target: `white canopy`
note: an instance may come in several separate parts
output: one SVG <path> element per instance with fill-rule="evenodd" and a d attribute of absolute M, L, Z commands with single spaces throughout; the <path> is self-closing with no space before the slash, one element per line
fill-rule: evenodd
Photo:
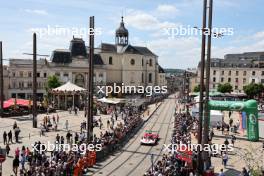
<path fill-rule="evenodd" d="M 96 100 L 102 102 L 102 103 L 115 104 L 121 103 L 125 100 L 121 99 L 115 98 L 107 98 L 103 97 L 103 98 Z"/>
<path fill-rule="evenodd" d="M 61 86 L 53 89 L 53 91 L 59 91 L 57 92 L 61 91 L 66 92 L 81 91 L 79 92 L 84 91 L 85 91 L 87 90 L 74 84 L 69 81 L 68 82 Z"/>

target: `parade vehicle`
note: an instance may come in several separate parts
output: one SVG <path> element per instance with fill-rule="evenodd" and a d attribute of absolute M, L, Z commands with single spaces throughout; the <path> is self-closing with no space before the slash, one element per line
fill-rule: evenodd
<path fill-rule="evenodd" d="M 142 138 L 141 137 L 141 141 L 140 141 L 142 145 L 153 145 L 157 144 L 158 138 L 159 140 L 159 136 L 155 131 L 147 130 L 146 130 Z"/>

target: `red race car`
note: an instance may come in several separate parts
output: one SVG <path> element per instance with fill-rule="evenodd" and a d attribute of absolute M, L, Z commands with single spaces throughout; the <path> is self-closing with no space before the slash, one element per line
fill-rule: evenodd
<path fill-rule="evenodd" d="M 157 142 L 159 138 L 159 135 L 153 131 L 149 130 L 146 130 L 143 137 L 142 137 L 140 142 L 142 143 L 140 144 L 147 145 L 155 145 Z"/>

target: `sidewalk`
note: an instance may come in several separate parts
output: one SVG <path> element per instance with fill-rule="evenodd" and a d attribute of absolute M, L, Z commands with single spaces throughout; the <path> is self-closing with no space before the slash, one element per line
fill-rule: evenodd
<path fill-rule="evenodd" d="M 252 157 L 254 157 L 256 161 L 258 161 L 256 160 L 262 161 L 262 167 L 264 163 L 264 153 L 262 149 L 262 141 L 256 142 L 252 142 L 247 140 L 246 131 L 239 130 L 238 133 L 229 132 L 228 140 L 231 145 L 231 142 L 230 135 L 235 135 L 236 139 L 234 146 L 234 151 L 228 153 L 228 158 L 229 156 L 226 169 L 222 164 L 222 159 L 219 157 L 212 157 L 212 163 L 215 169 L 215 173 L 219 173 L 220 169 L 224 169 L 225 174 L 228 175 L 237 175 L 241 172 L 243 167 L 246 167 L 248 170 L 246 163 L 246 158 L 238 155 L 240 154 L 238 153 L 244 153 L 245 149 L 246 150 L 252 154 Z M 218 131 L 215 127 L 214 129 L 215 137 L 214 136 L 212 142 L 218 144 L 223 144 L 226 138 L 226 136 L 222 134 L 222 130 Z M 233 112 L 231 116 L 232 119 L 233 117 L 234 123 L 239 119 L 239 113 L 237 112 Z M 229 124 L 229 119 L 228 112 L 224 112 L 224 119 L 225 123 Z M 262 140 L 264 139 L 259 139 Z"/>

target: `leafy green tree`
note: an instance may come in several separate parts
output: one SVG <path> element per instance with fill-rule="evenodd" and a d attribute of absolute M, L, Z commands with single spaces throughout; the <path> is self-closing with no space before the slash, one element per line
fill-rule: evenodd
<path fill-rule="evenodd" d="M 246 93 L 248 97 L 253 98 L 257 96 L 259 97 L 262 92 L 263 92 L 264 86 L 261 84 L 251 83 L 243 87 L 244 92 Z"/>
<path fill-rule="evenodd" d="M 61 82 L 60 82 L 58 77 L 55 75 L 51 75 L 53 76 L 49 76 L 47 81 L 46 90 L 46 94 L 47 98 L 46 96 L 48 103 L 50 99 L 51 98 L 50 91 L 51 90 L 60 86 L 61 86 Z"/>
<path fill-rule="evenodd" d="M 58 77 L 54 75 L 48 77 L 47 86 L 47 90 L 52 90 L 50 89 L 56 88 L 60 86 L 61 86 L 61 82 L 60 82 Z"/>
<path fill-rule="evenodd" d="M 198 85 L 196 85 L 193 90 L 195 92 L 199 92 L 200 90 L 200 84 Z M 204 86 L 203 91 L 205 91 L 205 87 Z"/>
<path fill-rule="evenodd" d="M 199 92 L 200 90 L 200 85 L 196 85 L 193 90 L 195 92 Z"/>
<path fill-rule="evenodd" d="M 226 83 L 224 84 L 219 84 L 217 90 L 218 92 L 225 93 L 229 93 L 233 91 L 232 85 L 230 83 Z"/>

